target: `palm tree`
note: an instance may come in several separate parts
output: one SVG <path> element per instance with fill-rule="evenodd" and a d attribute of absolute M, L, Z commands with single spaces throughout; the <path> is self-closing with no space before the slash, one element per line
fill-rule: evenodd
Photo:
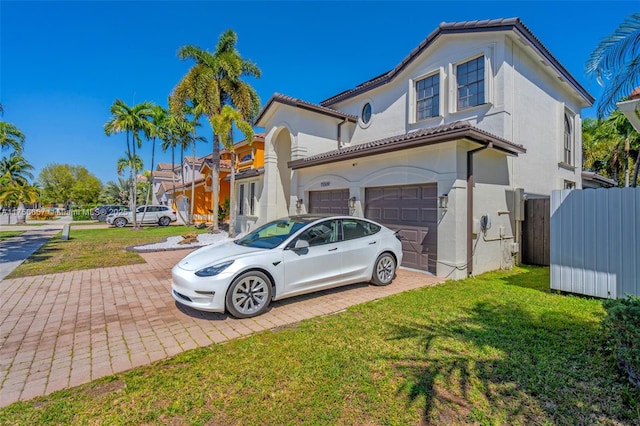
<path fill-rule="evenodd" d="M 112 118 L 104 125 L 105 133 L 108 137 L 117 133 L 126 132 L 127 152 L 127 159 L 132 159 L 136 158 L 136 147 L 140 148 L 142 143 L 140 132 L 147 136 L 151 134 L 152 127 L 150 121 L 152 104 L 148 102 L 144 102 L 140 104 L 130 107 L 120 99 L 116 99 L 111 107 Z M 134 168 L 131 166 L 129 179 L 130 191 L 130 209 L 135 212 L 136 204 L 136 185 L 134 177 Z M 138 228 L 134 214 L 134 229 Z M 133 139 L 132 144 L 130 140 L 130 134 Z"/>
<path fill-rule="evenodd" d="M 33 179 L 34 177 L 30 171 L 35 169 L 19 152 L 12 152 L 9 157 L 3 157 L 0 161 L 0 175 L 7 176 L 12 181 L 16 182 L 21 185 L 27 185 L 29 179 Z"/>
<path fill-rule="evenodd" d="M 229 230 L 229 237 L 235 237 L 235 213 L 236 209 L 235 194 L 235 155 L 233 137 L 233 128 L 234 124 L 244 135 L 247 141 L 251 144 L 253 139 L 254 132 L 251 124 L 243 120 L 241 113 L 226 104 L 222 109 L 220 114 L 216 115 L 211 118 L 211 123 L 215 132 L 219 135 L 222 142 L 226 149 L 228 149 L 231 155 L 230 192 L 230 207 Z"/>
<path fill-rule="evenodd" d="M 182 222 L 186 222 L 182 216 L 181 210 L 177 208 L 177 204 L 175 198 L 176 191 L 175 170 L 175 149 L 177 145 L 181 147 L 180 164 L 182 164 L 183 154 L 184 149 L 197 141 L 205 140 L 204 138 L 195 136 L 195 122 L 188 121 L 181 115 L 170 114 L 165 127 L 166 130 L 161 147 L 164 153 L 167 149 L 171 148 L 172 180 L 172 198 Z M 184 177 L 181 175 L 183 188 L 184 186 Z"/>
<path fill-rule="evenodd" d="M 149 186 L 153 191 L 153 173 L 155 165 L 155 151 L 156 139 L 165 140 L 166 136 L 169 117 L 169 114 L 167 110 L 158 105 L 154 105 L 152 108 L 152 117 L 151 115 L 152 130 L 151 134 L 152 140 L 151 166 L 150 168 L 151 174 L 149 178 Z M 150 204 L 149 196 L 152 191 L 148 191 L 146 204 Z"/>
<path fill-rule="evenodd" d="M 633 13 L 625 19 L 613 33 L 603 39 L 591 54 L 586 64 L 586 70 L 587 74 L 595 76 L 599 84 L 605 87 L 605 91 L 599 103 L 598 110 L 598 118 L 603 118 L 615 109 L 615 103 L 628 96 L 640 83 L 640 13 Z"/>
<path fill-rule="evenodd" d="M 260 77 L 261 73 L 260 69 L 252 62 L 242 58 L 236 48 L 237 36 L 233 30 L 227 30 L 220 37 L 213 53 L 192 45 L 183 46 L 178 52 L 178 56 L 182 59 L 193 59 L 196 63 L 174 90 L 176 102 L 184 104 L 188 98 L 187 93 L 187 87 L 193 86 L 193 81 L 202 81 L 199 102 L 204 106 L 204 112 L 211 122 L 212 116 L 219 115 L 224 105 L 230 104 L 236 107 L 242 115 L 244 120 L 252 121 L 258 113 L 260 106 L 260 101 L 256 91 L 248 84 L 240 79 L 244 76 Z M 219 184 L 220 160 L 220 136 L 211 125 L 213 130 L 212 169 L 213 198 L 212 202 L 213 220 L 212 232 L 218 232 Z M 183 81 L 185 88 L 181 87 Z"/>
<path fill-rule="evenodd" d="M 125 157 L 122 157 L 117 160 L 116 166 L 116 170 L 119 175 L 123 175 L 124 171 L 128 168 L 134 171 L 134 173 L 137 177 L 138 172 L 140 172 L 144 167 L 142 159 L 136 153 L 135 158 L 128 158 L 128 154 L 125 152 Z"/>
<path fill-rule="evenodd" d="M 11 148 L 16 152 L 22 152 L 24 144 L 25 136 L 17 127 L 10 123 L 2 121 L 0 121 L 0 149 L 5 150 Z"/>
<path fill-rule="evenodd" d="M 17 205 L 18 212 L 17 221 L 18 224 L 22 224 L 26 223 L 26 211 L 24 203 L 33 203 L 37 201 L 39 196 L 39 191 L 37 187 L 27 184 L 22 184 L 12 179 L 8 173 L 0 177 L 0 186 L 2 186 L 2 191 L 0 191 L 0 205 L 6 205 L 14 207 Z"/>

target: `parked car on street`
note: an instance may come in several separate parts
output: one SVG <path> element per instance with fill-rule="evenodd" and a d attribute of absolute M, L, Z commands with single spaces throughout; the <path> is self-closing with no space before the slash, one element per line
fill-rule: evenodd
<path fill-rule="evenodd" d="M 105 222 L 108 215 L 112 213 L 124 212 L 129 210 L 129 208 L 125 206 L 121 205 L 101 205 L 103 206 L 98 206 L 92 210 L 90 214 L 92 220 L 97 220 L 101 222 Z"/>
<path fill-rule="evenodd" d="M 144 205 L 136 208 L 136 222 L 140 224 L 157 224 L 161 226 L 167 226 L 176 221 L 177 219 L 176 212 L 170 207 L 162 205 Z M 133 213 L 128 210 L 126 211 L 113 213 L 108 215 L 106 219 L 106 223 L 119 227 L 123 227 L 130 223 L 133 223 Z"/>
<path fill-rule="evenodd" d="M 189 254 L 172 269 L 172 295 L 177 302 L 198 310 L 214 312 L 227 312 L 238 318 L 252 317 L 265 312 L 272 300 L 279 300 L 284 298 L 359 282 L 370 282 L 375 285 L 387 285 L 391 283 L 402 260 L 402 245 L 397 233 L 377 223 L 366 219 L 347 216 L 323 217 L 308 215 L 280 219 L 261 226 L 240 239 L 213 246 L 204 247 Z"/>

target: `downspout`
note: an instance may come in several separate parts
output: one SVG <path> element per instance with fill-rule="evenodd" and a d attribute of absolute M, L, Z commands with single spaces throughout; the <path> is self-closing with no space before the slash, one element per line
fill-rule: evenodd
<path fill-rule="evenodd" d="M 337 127 L 337 141 L 338 145 L 337 147 L 338 149 L 342 148 L 342 142 L 341 129 L 342 125 L 346 123 L 347 121 L 346 119 L 342 119 L 344 120 L 338 124 Z"/>
<path fill-rule="evenodd" d="M 474 154 L 489 148 L 493 148 L 493 143 L 489 142 L 487 145 L 473 150 L 467 151 L 467 275 L 471 276 L 473 272 L 473 237 L 472 239 L 473 231 L 473 202 L 474 198 L 473 193 L 474 183 L 473 160 L 473 156 Z"/>

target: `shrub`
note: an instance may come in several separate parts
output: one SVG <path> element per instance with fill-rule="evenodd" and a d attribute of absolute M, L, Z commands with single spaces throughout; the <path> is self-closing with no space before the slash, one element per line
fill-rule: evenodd
<path fill-rule="evenodd" d="M 74 221 L 91 220 L 91 210 L 89 209 L 75 209 L 73 210 L 72 211 L 72 218 Z"/>
<path fill-rule="evenodd" d="M 619 367 L 628 375 L 629 381 L 640 389 L 640 297 L 628 296 L 624 299 L 614 300 L 607 300 L 603 302 L 603 307 L 608 312 L 602 323 L 612 344 L 613 344 Z"/>
<path fill-rule="evenodd" d="M 29 219 L 32 220 L 48 220 L 55 219 L 56 215 L 55 212 L 47 210 L 35 210 L 29 214 Z"/>

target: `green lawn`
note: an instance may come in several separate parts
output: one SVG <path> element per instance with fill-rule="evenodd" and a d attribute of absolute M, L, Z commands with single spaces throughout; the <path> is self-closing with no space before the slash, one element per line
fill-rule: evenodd
<path fill-rule="evenodd" d="M 25 231 L 0 231 L 0 241 L 17 236 L 23 233 Z"/>
<path fill-rule="evenodd" d="M 599 300 L 550 293 L 548 268 L 522 268 L 511 272 L 492 273 L 476 278 L 412 291 L 348 309 L 340 314 L 304 321 L 296 325 L 262 333 L 228 343 L 190 351 L 171 359 L 27 402 L 16 403 L 0 411 L 0 424 L 149 424 L 244 425 L 255 424 L 402 425 L 435 424 L 520 425 L 633 424 L 640 422 L 640 393 L 619 376 L 613 359 L 605 349 L 599 325 L 604 313 Z"/>
<path fill-rule="evenodd" d="M 164 241 L 165 237 L 183 235 L 188 232 L 196 232 L 201 233 L 207 231 L 184 226 L 170 226 L 166 227 L 150 226 L 135 230 L 131 227 L 119 228 L 75 229 L 71 226 L 69 241 L 61 241 L 61 232 L 55 236 L 14 270 L 7 278 L 47 274 L 67 271 L 134 264 L 144 262 L 143 258 L 137 253 L 127 250 L 128 247 Z"/>

